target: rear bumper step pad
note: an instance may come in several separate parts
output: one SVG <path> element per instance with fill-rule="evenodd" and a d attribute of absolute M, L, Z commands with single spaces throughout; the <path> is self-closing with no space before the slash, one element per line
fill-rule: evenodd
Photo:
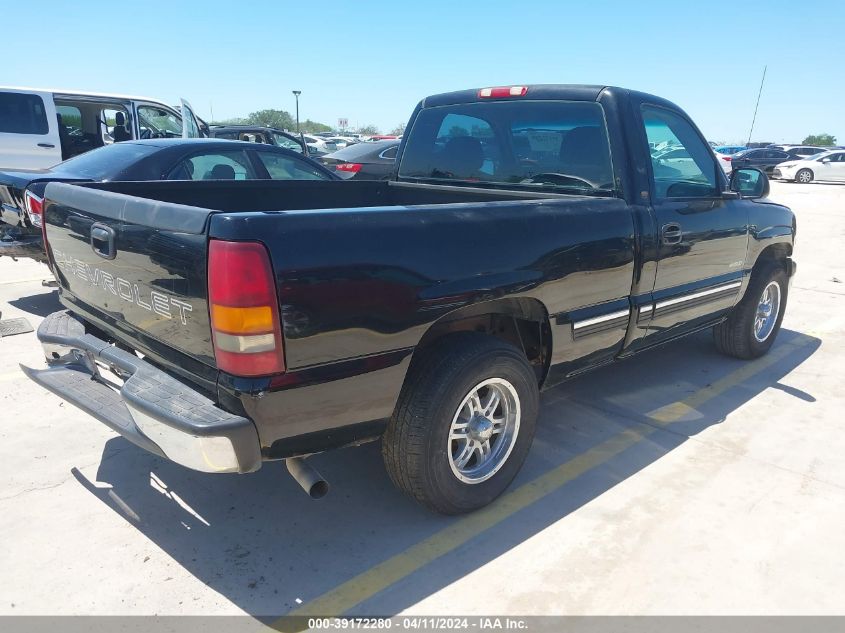
<path fill-rule="evenodd" d="M 21 367 L 31 379 L 93 416 L 140 447 L 193 469 L 205 472 L 252 472 L 261 466 L 261 455 L 257 431 L 251 420 L 223 411 L 205 396 L 149 363 L 86 332 L 83 324 L 65 310 L 47 316 L 37 331 L 50 367 L 42 370 Z M 119 391 L 100 379 L 94 360 L 114 367 L 127 377 Z"/>

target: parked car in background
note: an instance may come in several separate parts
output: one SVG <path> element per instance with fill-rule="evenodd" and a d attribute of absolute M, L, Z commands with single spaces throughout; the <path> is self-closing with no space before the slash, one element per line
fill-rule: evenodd
<path fill-rule="evenodd" d="M 659 165 L 674 169 L 683 174 L 694 173 L 698 168 L 693 158 L 685 148 L 676 146 L 664 151 L 660 152 L 653 156 L 653 160 Z M 732 171 L 731 161 L 731 157 L 719 154 L 714 151 L 719 165 L 727 175 Z"/>
<path fill-rule="evenodd" d="M 749 149 L 745 146 L 725 145 L 721 146 L 714 147 L 714 151 L 720 154 L 727 155 L 732 155 L 744 150 Z"/>
<path fill-rule="evenodd" d="M 359 142 L 358 140 L 352 137 L 346 136 L 329 136 L 325 137 L 326 143 L 334 143 L 338 150 L 343 149 L 351 145 L 355 144 Z"/>
<path fill-rule="evenodd" d="M 770 148 L 747 149 L 731 156 L 732 169 L 737 169 L 751 167 L 760 169 L 770 174 L 776 165 L 790 159 L 790 156 L 784 151 Z"/>
<path fill-rule="evenodd" d="M 348 179 L 382 180 L 390 178 L 393 172 L 399 144 L 399 140 L 387 140 L 368 143 L 358 143 L 321 157 L 320 161 L 327 167 L 334 170 L 341 178 Z"/>
<path fill-rule="evenodd" d="M 39 260 L 44 258 L 41 233 L 44 189 L 49 182 L 149 181 L 154 180 L 340 180 L 333 172 L 298 152 L 271 145 L 212 139 L 156 139 L 116 143 L 78 156 L 46 170 L 14 171 L 0 171 L 0 256 L 29 257 Z"/>
<path fill-rule="evenodd" d="M 828 151 L 833 148 L 828 148 L 815 146 L 799 145 L 774 145 L 769 147 L 769 149 L 775 149 L 783 151 L 788 154 L 790 158 L 799 160 L 805 158 Z"/>
<path fill-rule="evenodd" d="M 273 145 L 298 152 L 309 156 L 307 144 L 292 134 L 276 128 L 260 126 L 238 125 L 229 125 L 225 126 L 212 126 L 209 131 L 209 136 L 213 138 L 254 142 Z"/>
<path fill-rule="evenodd" d="M 845 182 L 845 151 L 829 151 L 799 160 L 791 160 L 778 164 L 773 171 L 773 177 L 777 179 L 788 180 L 806 184 L 815 180 L 826 181 Z"/>
<path fill-rule="evenodd" d="M 338 148 L 335 143 L 329 142 L 324 138 L 308 134 L 303 134 L 302 136 L 312 156 L 318 156 L 338 150 Z"/>
<path fill-rule="evenodd" d="M 203 137 L 203 124 L 194 114 L 190 105 L 184 99 L 180 108 L 175 108 L 158 101 L 146 98 L 75 91 L 49 90 L 9 87 L 0 87 L 0 169 L 41 169 L 50 167 L 66 159 L 111 143 L 143 138 Z"/>
<path fill-rule="evenodd" d="M 729 175 L 732 170 L 732 155 L 725 154 L 718 151 L 714 150 L 715 155 L 721 168 L 723 169 L 725 173 Z"/>

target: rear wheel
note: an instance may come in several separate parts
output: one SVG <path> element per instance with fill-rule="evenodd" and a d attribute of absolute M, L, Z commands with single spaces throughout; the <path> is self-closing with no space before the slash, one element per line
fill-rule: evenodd
<path fill-rule="evenodd" d="M 467 333 L 446 337 L 419 360 L 412 369 L 382 442 L 384 460 L 391 479 L 398 488 L 432 510 L 446 514 L 464 513 L 486 506 L 504 491 L 520 469 L 532 443 L 539 402 L 537 379 L 523 352 L 510 344 L 483 334 Z"/>
<path fill-rule="evenodd" d="M 795 181 L 799 183 L 806 184 L 812 182 L 814 178 L 813 172 L 809 169 L 804 168 L 798 171 L 795 177 Z"/>
<path fill-rule="evenodd" d="M 754 271 L 744 297 L 734 308 L 728 318 L 714 328 L 714 337 L 718 351 L 727 355 L 743 359 L 752 359 L 764 355 L 773 344 L 781 325 L 787 300 L 788 278 L 782 265 L 774 263 L 762 266 Z"/>

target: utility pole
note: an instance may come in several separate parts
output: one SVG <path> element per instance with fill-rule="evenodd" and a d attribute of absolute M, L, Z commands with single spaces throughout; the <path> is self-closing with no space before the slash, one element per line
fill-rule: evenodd
<path fill-rule="evenodd" d="M 294 90 L 291 92 L 295 95 L 296 101 L 296 129 L 297 133 L 300 133 L 299 110 L 298 102 L 301 91 L 299 90 Z"/>
<path fill-rule="evenodd" d="M 763 73 L 757 100 L 752 121 L 751 128 L 749 132 L 748 139 L 746 146 L 750 146 L 751 138 L 756 120 L 757 113 L 764 83 L 767 69 L 767 65 L 765 65 Z"/>

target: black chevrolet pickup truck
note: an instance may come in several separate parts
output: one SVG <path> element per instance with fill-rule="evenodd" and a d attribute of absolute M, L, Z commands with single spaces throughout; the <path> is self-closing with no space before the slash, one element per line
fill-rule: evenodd
<path fill-rule="evenodd" d="M 48 317 L 38 330 L 49 368 L 26 370 L 33 379 L 149 451 L 200 471 L 248 473 L 270 460 L 285 460 L 294 477 L 315 497 L 326 492 L 326 484 L 302 458 L 327 449 L 381 439 L 387 472 L 400 489 L 435 511 L 458 514 L 484 506 L 503 492 L 520 468 L 533 440 L 540 391 L 579 373 L 705 328 L 713 328 L 718 350 L 745 360 L 764 354 L 774 342 L 786 307 L 796 226 L 791 210 L 767 201 L 768 179 L 756 169 L 735 170 L 728 182 L 702 134 L 679 107 L 657 97 L 615 87 L 532 85 L 461 91 L 426 98 L 415 108 L 398 154 L 394 179 L 380 182 L 124 182 L 48 185 L 44 207 L 48 254 L 65 310 Z M 650 156 L 650 144 L 681 148 L 688 158 L 666 161 Z"/>

